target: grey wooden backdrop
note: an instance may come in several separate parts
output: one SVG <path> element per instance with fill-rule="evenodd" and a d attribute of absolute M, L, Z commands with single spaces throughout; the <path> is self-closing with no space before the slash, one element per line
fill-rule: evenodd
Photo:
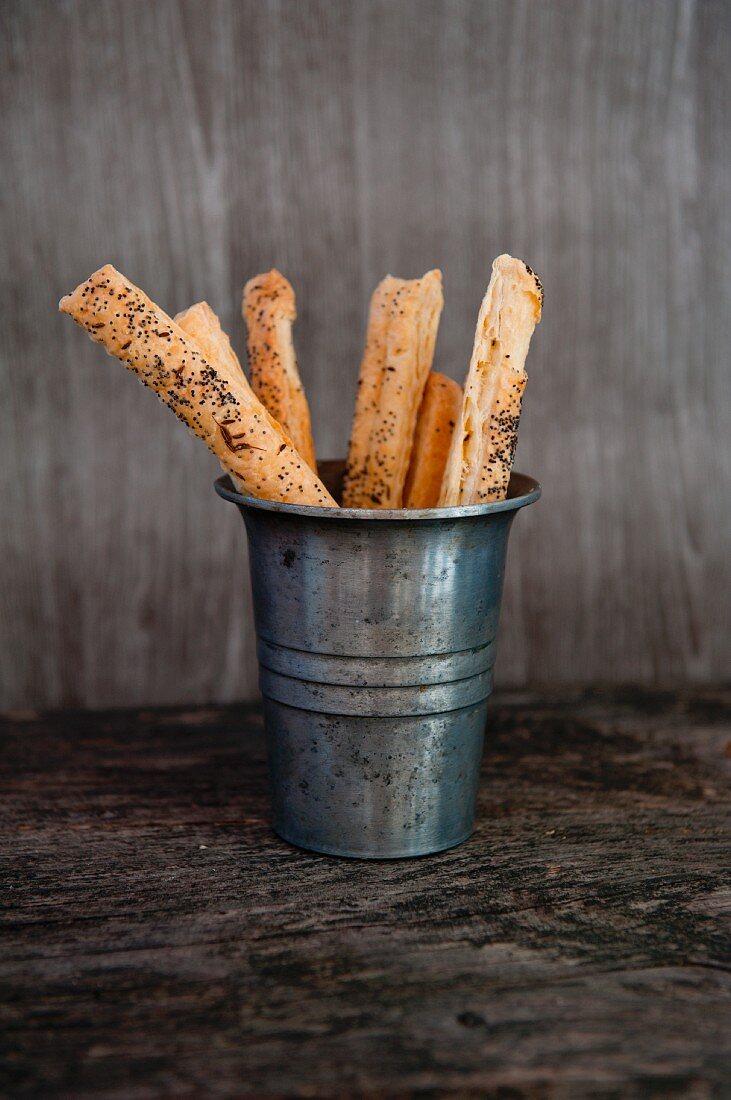
<path fill-rule="evenodd" d="M 662 0 L 407 0 L 191 2 L 4 1 L 1 14 L 2 180 L 0 462 L 0 705 L 15 707 L 221 700 L 254 695 L 256 681 L 243 534 L 238 517 L 211 492 L 217 465 L 147 393 L 55 310 L 57 299 L 104 261 L 112 261 L 171 312 L 205 296 L 242 349 L 239 291 L 248 275 L 276 263 L 295 282 L 300 310 L 296 338 L 321 457 L 344 454 L 370 291 L 385 272 L 412 277 L 437 264 L 444 271 L 446 303 L 437 352 L 438 366 L 459 378 L 466 369 L 476 314 L 494 254 L 508 250 L 525 258 L 544 278 L 545 317 L 534 342 L 517 465 L 543 480 L 545 499 L 515 522 L 497 670 L 502 683 L 615 680 L 667 683 L 728 677 L 731 185 L 728 122 L 731 8 L 727 3 Z"/>

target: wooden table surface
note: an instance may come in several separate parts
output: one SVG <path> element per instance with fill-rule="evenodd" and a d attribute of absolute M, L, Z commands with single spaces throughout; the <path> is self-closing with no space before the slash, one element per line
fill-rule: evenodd
<path fill-rule="evenodd" d="M 265 760 L 259 710 L 248 708 L 10 716 L 4 725 L 2 762 L 3 874 L 2 983 L 3 1091 L 9 1097 L 309 1096 L 688 1097 L 731 1096 L 731 1018 L 728 769 L 731 752 L 730 692 L 706 690 L 674 695 L 630 691 L 497 696 L 492 706 L 476 834 L 460 848 L 428 859 L 382 863 L 352 862 L 308 854 L 283 844 L 270 830 Z"/>

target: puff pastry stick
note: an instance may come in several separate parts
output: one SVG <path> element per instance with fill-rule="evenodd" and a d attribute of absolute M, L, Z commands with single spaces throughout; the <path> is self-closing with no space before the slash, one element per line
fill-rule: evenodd
<path fill-rule="evenodd" d="M 252 392 L 230 374 L 230 367 L 219 358 L 213 364 L 206 359 L 197 344 L 163 311 L 112 266 L 107 264 L 60 301 L 58 306 L 139 377 L 203 441 L 251 496 L 283 502 L 330 507 L 338 506 Z"/>
<path fill-rule="evenodd" d="M 175 315 L 174 320 L 183 331 L 197 343 L 204 356 L 209 362 L 225 364 L 231 377 L 240 380 L 245 387 L 250 390 L 249 382 L 234 351 L 228 336 L 221 326 L 219 317 L 206 301 L 202 301 Z"/>
<path fill-rule="evenodd" d="M 404 507 L 420 509 L 434 508 L 438 504 L 442 479 L 454 430 L 460 414 L 462 399 L 462 390 L 458 383 L 441 373 L 432 370 L 428 376 L 417 420 L 411 457 L 404 492 Z"/>
<path fill-rule="evenodd" d="M 204 300 L 175 315 L 174 319 L 181 329 L 196 342 L 204 357 L 209 363 L 225 365 L 231 377 L 239 380 L 246 389 L 252 393 L 248 380 L 233 349 L 229 338 L 222 328 L 218 316 Z M 238 491 L 247 491 L 239 479 L 231 475 Z M 227 472 L 225 465 L 221 463 L 223 470 Z"/>
<path fill-rule="evenodd" d="M 386 314 L 385 348 L 376 408 L 371 423 L 364 471 L 356 490 L 346 501 L 352 507 L 402 508 L 403 492 L 411 454 L 418 412 L 427 378 L 431 367 L 442 305 L 441 271 L 433 270 L 417 280 L 399 281 Z"/>
<path fill-rule="evenodd" d="M 243 292 L 242 312 L 247 325 L 249 370 L 252 388 L 262 402 L 287 433 L 310 467 L 316 472 L 316 459 L 308 404 L 298 370 L 292 336 L 292 324 L 296 317 L 295 295 L 292 286 L 275 268 L 248 281 Z"/>
<path fill-rule="evenodd" d="M 505 499 L 516 446 L 522 396 L 527 380 L 525 362 L 532 334 L 541 317 L 543 290 L 539 279 L 523 261 L 503 254 L 494 261 L 491 279 L 479 313 L 471 362 L 465 386 L 461 414 L 454 433 L 440 492 L 440 506 L 468 505 Z"/>
<path fill-rule="evenodd" d="M 367 474 L 370 436 L 377 415 L 386 354 L 386 338 L 389 318 L 396 291 L 405 281 L 388 275 L 378 284 L 371 298 L 365 347 L 360 370 L 354 415 L 348 452 L 342 496 L 343 506 L 360 508 L 363 497 L 361 492 Z"/>

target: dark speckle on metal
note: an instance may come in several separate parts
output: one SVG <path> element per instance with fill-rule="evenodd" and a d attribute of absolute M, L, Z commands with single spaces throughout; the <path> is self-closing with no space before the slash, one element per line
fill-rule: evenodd
<path fill-rule="evenodd" d="M 515 512 L 540 497 L 539 484 L 522 474 L 512 474 L 508 499 L 494 504 L 419 511 L 324 509 L 262 501 L 235 493 L 226 477 L 216 481 L 217 493 L 239 506 L 249 536 L 251 577 L 274 804 L 274 827 L 281 837 L 302 847 L 335 855 L 365 858 L 392 858 L 425 855 L 457 845 L 471 835 L 488 696 L 490 692 L 508 535 Z M 343 463 L 321 463 L 322 479 L 336 496 Z"/>

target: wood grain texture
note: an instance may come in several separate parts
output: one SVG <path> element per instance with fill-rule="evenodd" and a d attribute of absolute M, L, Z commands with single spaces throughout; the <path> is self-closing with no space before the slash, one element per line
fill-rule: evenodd
<path fill-rule="evenodd" d="M 2 955 L 0 966 L 0 1091 L 9 1096 L 143 1098 L 170 1096 L 470 1096 L 509 1100 L 700 1098 L 727 1096 L 731 1061 L 731 882 L 728 864 L 730 697 L 728 690 L 657 694 L 627 691 L 499 696 L 492 705 L 474 837 L 455 850 L 422 860 L 373 863 L 325 858 L 293 849 L 272 835 L 259 712 L 247 708 L 16 716 L 1 727 L 0 810 L 4 887 L 0 899 Z"/>
<path fill-rule="evenodd" d="M 444 271 L 445 304 L 434 367 L 461 380 L 467 367 L 475 319 L 494 256 L 504 251 L 523 257 L 541 274 L 547 290 L 544 318 L 531 351 L 517 465 L 544 482 L 545 499 L 515 524 L 506 587 L 497 678 L 503 682 L 708 681 L 729 676 L 731 424 L 731 139 L 725 117 L 730 96 L 731 8 L 721 0 L 417 0 L 345 2 L 264 0 L 116 4 L 109 0 L 7 0 L 0 10 L 1 192 L 0 465 L 0 703 L 7 706 L 160 703 L 250 698 L 257 689 L 243 534 L 234 511 L 212 495 L 215 462 L 54 309 L 57 299 L 109 259 L 171 313 L 205 297 L 242 353 L 245 342 L 237 305 L 245 278 L 275 264 L 292 280 L 298 299 L 297 347 L 319 454 L 344 457 L 371 289 L 387 271 L 411 277 L 437 265 Z"/>

